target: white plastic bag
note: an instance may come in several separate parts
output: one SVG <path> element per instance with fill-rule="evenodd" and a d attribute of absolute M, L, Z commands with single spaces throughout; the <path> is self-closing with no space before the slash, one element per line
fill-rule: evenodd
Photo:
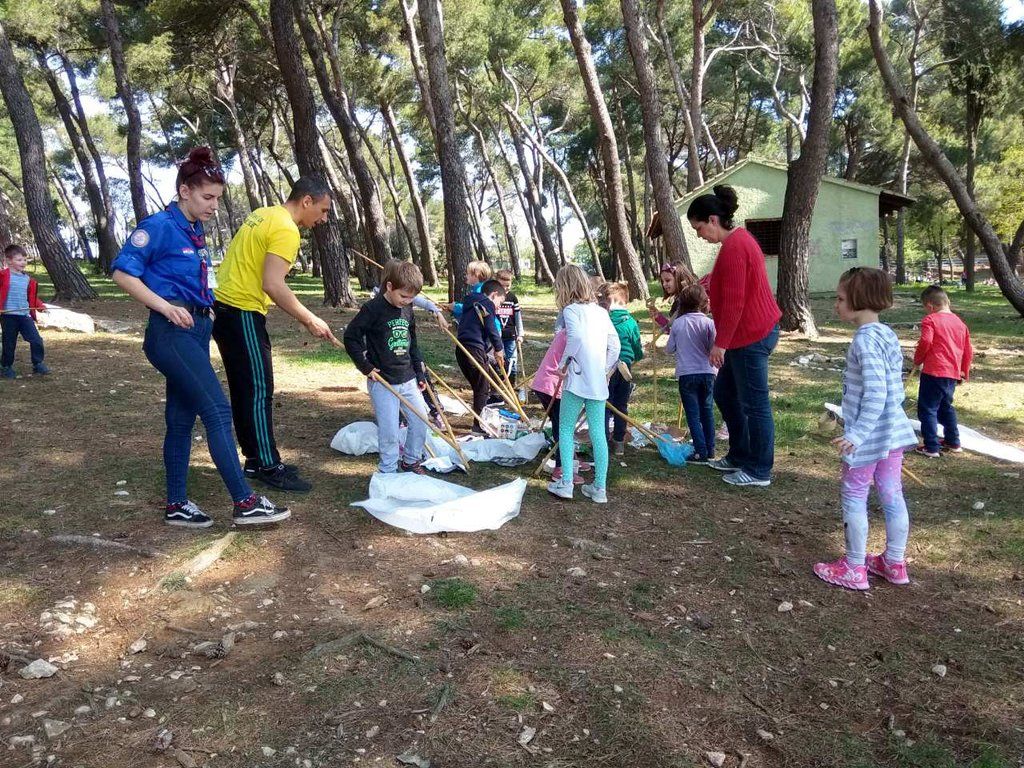
<path fill-rule="evenodd" d="M 447 531 L 456 532 L 468 532 L 499 529 L 506 521 L 518 516 L 527 483 L 523 478 L 480 492 L 428 476 L 405 473 L 387 474 L 376 473 L 371 477 L 368 499 L 350 504 L 360 507 L 382 522 L 414 533 L 425 534 Z"/>

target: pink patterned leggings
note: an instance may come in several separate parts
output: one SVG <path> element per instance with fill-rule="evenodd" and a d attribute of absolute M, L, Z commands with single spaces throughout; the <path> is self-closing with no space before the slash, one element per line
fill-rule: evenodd
<path fill-rule="evenodd" d="M 891 563 L 904 561 L 909 530 L 909 516 L 903 495 L 901 474 L 903 450 L 899 449 L 890 452 L 886 458 L 874 463 L 858 467 L 851 467 L 842 462 L 841 493 L 847 560 L 851 565 L 861 565 L 865 562 L 868 533 L 868 516 L 867 503 L 870 487 L 873 481 L 885 515 L 886 539 L 885 558 Z"/>

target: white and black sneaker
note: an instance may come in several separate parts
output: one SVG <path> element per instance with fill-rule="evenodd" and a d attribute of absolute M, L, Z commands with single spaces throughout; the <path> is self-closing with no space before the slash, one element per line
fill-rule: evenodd
<path fill-rule="evenodd" d="M 191 500 L 168 505 L 165 510 L 164 522 L 168 525 L 187 528 L 207 528 L 213 525 L 213 520 L 208 516 Z"/>
<path fill-rule="evenodd" d="M 276 505 L 266 497 L 253 494 L 250 498 L 234 504 L 233 519 L 235 525 L 263 525 L 277 523 L 287 519 L 292 515 L 289 508 Z"/>

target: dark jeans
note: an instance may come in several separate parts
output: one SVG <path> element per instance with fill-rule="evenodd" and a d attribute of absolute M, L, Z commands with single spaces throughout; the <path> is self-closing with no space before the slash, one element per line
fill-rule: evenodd
<path fill-rule="evenodd" d="M 0 354 L 0 367 L 6 368 L 12 366 L 14 362 L 17 339 L 19 334 L 30 344 L 31 363 L 35 369 L 44 362 L 44 345 L 34 320 L 30 315 L 22 315 L 6 314 L 0 316 L 0 329 L 2 329 L 2 354 Z"/>
<path fill-rule="evenodd" d="M 715 446 L 715 421 L 713 407 L 713 399 L 715 379 L 715 374 L 692 374 L 679 376 L 678 383 L 680 396 L 696 454 L 703 457 L 713 457 Z"/>
<path fill-rule="evenodd" d="M 213 327 L 213 337 L 220 351 L 228 381 L 235 431 L 248 467 L 255 464 L 265 468 L 275 467 L 281 463 L 274 434 L 273 411 L 274 382 L 270 339 L 266 329 L 266 316 L 257 312 L 241 310 L 216 301 L 215 306 L 216 317 Z"/>
<path fill-rule="evenodd" d="M 165 436 L 163 455 L 166 472 L 167 502 L 171 504 L 187 500 L 186 485 L 192 439 L 192 431 L 197 414 L 206 429 L 207 443 L 213 460 L 233 500 L 239 502 L 253 494 L 243 475 L 231 426 L 231 408 L 210 362 L 209 345 L 213 321 L 208 317 L 193 315 L 195 325 L 190 329 L 179 328 L 157 313 L 152 312 L 146 329 L 143 348 L 147 358 L 166 378 Z"/>
<path fill-rule="evenodd" d="M 543 392 L 532 390 L 546 412 L 550 404 L 550 409 L 549 416 L 551 420 L 553 437 L 557 442 L 559 433 L 559 421 L 561 400 Z M 560 468 L 561 462 L 560 451 L 555 451 L 554 456 L 555 466 Z M 551 404 L 553 398 L 555 403 Z"/>
<path fill-rule="evenodd" d="M 958 447 L 960 443 L 957 415 L 953 403 L 957 380 L 952 378 L 936 377 L 922 372 L 920 376 L 917 411 L 918 418 L 921 423 L 921 432 L 925 448 L 932 452 L 938 452 L 941 446 L 938 437 L 937 425 L 941 422 L 944 432 L 943 443 L 950 447 Z"/>
<path fill-rule="evenodd" d="M 625 379 L 616 368 L 608 383 L 609 391 L 608 402 L 624 414 L 628 415 L 628 404 L 632 389 L 632 382 Z M 622 417 L 614 415 L 611 411 L 606 410 L 606 421 L 610 419 L 614 425 L 611 434 L 611 440 L 622 442 L 625 438 L 627 423 Z"/>
<path fill-rule="evenodd" d="M 714 399 L 729 430 L 729 450 L 725 458 L 757 479 L 769 480 L 774 461 L 774 423 L 770 403 L 768 379 L 768 360 L 778 341 L 779 329 L 777 325 L 763 339 L 746 346 L 726 351 L 724 364 L 715 380 Z"/>
<path fill-rule="evenodd" d="M 487 404 L 490 391 L 490 385 L 487 379 L 476 365 L 465 354 L 461 347 L 456 349 L 456 359 L 461 371 L 469 383 L 473 391 L 472 406 L 474 411 L 478 414 L 482 414 L 483 409 Z M 471 347 L 466 347 L 472 354 L 474 359 L 486 370 L 487 366 L 487 360 L 484 351 Z M 474 417 L 474 431 L 483 432 L 483 427 Z"/>

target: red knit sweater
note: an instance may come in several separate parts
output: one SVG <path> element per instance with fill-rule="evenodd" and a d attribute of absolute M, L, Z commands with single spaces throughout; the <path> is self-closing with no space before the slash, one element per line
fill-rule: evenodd
<path fill-rule="evenodd" d="M 765 258 L 755 238 L 745 228 L 735 228 L 722 245 L 711 274 L 710 302 L 716 328 L 716 346 L 725 349 L 733 349 L 749 345 L 764 338 L 780 320 L 781 314 L 770 286 L 765 265 Z"/>

